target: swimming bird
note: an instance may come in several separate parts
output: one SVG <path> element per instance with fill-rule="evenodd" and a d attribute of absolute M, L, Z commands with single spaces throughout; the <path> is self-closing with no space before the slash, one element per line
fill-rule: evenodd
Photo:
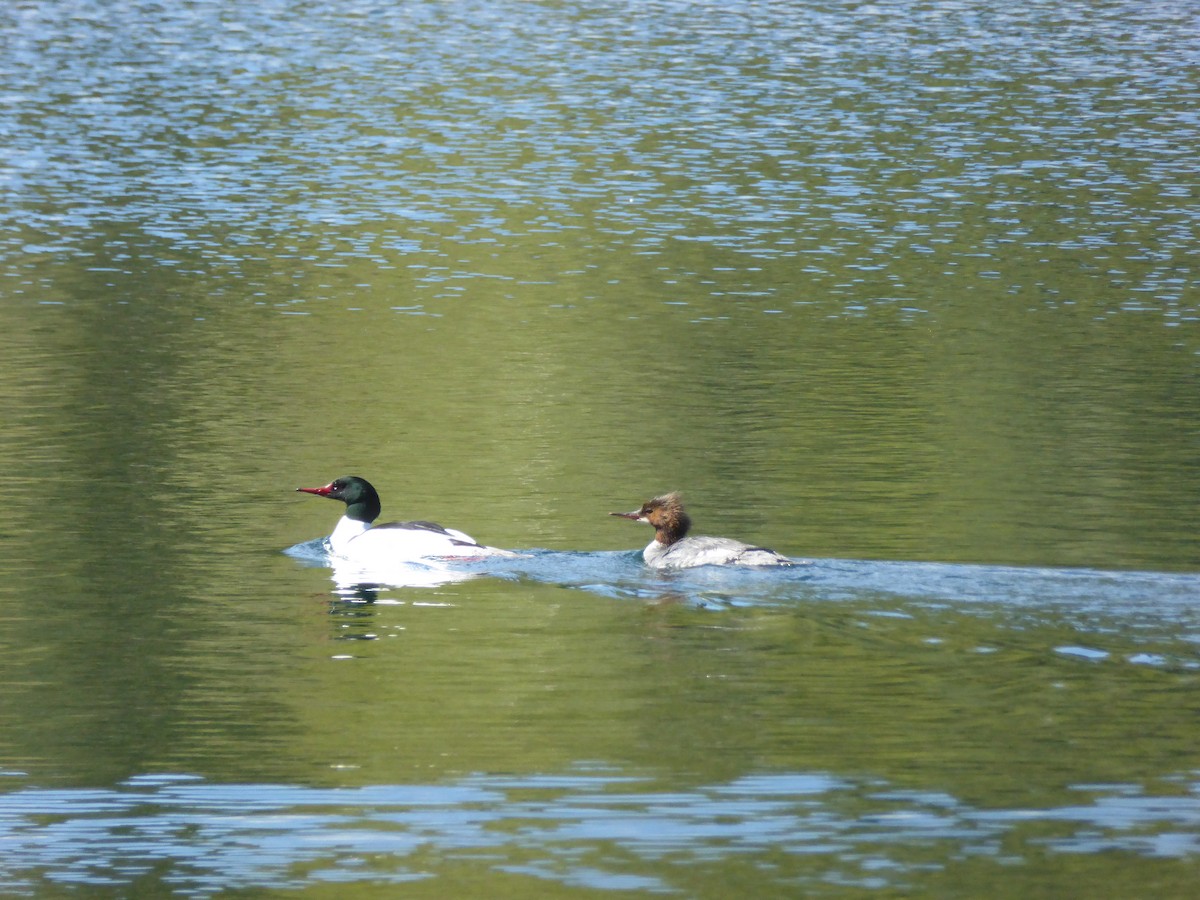
<path fill-rule="evenodd" d="M 466 560 L 497 556 L 516 556 L 510 551 L 483 545 L 464 532 L 426 521 L 397 522 L 373 525 L 382 510 L 377 490 L 366 480 L 357 476 L 343 476 L 319 488 L 297 488 L 297 491 L 342 501 L 346 504 L 345 512 L 326 542 L 331 553 L 365 568 L 432 559 Z"/>
<path fill-rule="evenodd" d="M 767 566 L 790 566 L 793 561 L 775 551 L 727 538 L 700 536 L 687 536 L 692 524 L 677 491 L 651 499 L 636 510 L 626 513 L 614 512 L 610 515 L 652 525 L 655 529 L 655 536 L 642 553 L 647 565 L 659 569 L 684 568 L 708 565 Z"/>

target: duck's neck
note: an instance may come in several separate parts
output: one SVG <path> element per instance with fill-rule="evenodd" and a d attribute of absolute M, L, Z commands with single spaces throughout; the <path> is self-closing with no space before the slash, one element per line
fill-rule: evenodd
<path fill-rule="evenodd" d="M 351 540 L 352 540 L 371 528 L 370 522 L 355 518 L 347 514 L 340 519 L 329 539 L 329 544 L 334 553 L 340 553 Z"/>
<path fill-rule="evenodd" d="M 347 505 L 344 517 L 363 522 L 368 526 L 380 515 L 381 505 L 377 496 L 368 496 Z"/>
<path fill-rule="evenodd" d="M 669 519 L 656 527 L 655 539 L 658 543 L 669 546 L 683 539 L 691 528 L 691 522 L 687 514 L 683 513 L 676 517 Z"/>

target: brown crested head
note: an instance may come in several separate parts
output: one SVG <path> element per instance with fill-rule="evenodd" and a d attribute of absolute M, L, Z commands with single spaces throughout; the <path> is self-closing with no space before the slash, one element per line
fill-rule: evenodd
<path fill-rule="evenodd" d="M 646 502 L 638 509 L 628 513 L 609 513 L 612 515 L 650 524 L 656 529 L 656 541 L 669 545 L 685 537 L 691 526 L 691 520 L 684 508 L 681 495 L 676 491 L 653 498 Z"/>

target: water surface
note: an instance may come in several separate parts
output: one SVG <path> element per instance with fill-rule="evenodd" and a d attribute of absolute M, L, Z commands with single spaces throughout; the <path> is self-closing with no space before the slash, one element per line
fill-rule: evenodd
<path fill-rule="evenodd" d="M 15 893 L 373 896 L 519 893 L 523 896 L 882 894 L 1191 896 L 1197 877 L 1197 598 L 1200 594 L 1200 340 L 1194 147 L 1200 144 L 1200 25 L 1194 3 L 766 2 L 708 3 L 124 3 L 60 0 L 0 8 L 0 454 L 7 478 L 0 527 L 0 847 L 0 890 Z M 385 518 L 432 518 L 528 556 L 418 585 L 347 589 L 308 543 L 329 532 L 339 510 L 293 489 L 355 472 L 381 488 Z M 754 540 L 811 563 L 788 571 L 651 573 L 639 564 L 644 529 L 606 516 L 668 489 L 683 490 L 700 531 Z"/>

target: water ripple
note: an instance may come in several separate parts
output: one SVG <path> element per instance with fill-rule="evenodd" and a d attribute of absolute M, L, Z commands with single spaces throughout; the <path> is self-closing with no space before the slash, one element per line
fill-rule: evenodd
<path fill-rule="evenodd" d="M 760 260 L 802 260 L 814 289 L 837 295 L 858 284 L 883 297 L 916 298 L 912 260 L 931 255 L 945 277 L 1013 279 L 1013 251 L 1036 284 L 1048 303 L 1080 300 L 1056 295 L 1052 266 L 1067 258 L 1179 323 L 1197 316 L 1185 293 L 1196 277 L 1183 259 L 1200 235 L 1192 194 L 1191 149 L 1200 138 L 1197 30 L 1189 3 L 1032 3 L 1006 9 L 964 0 L 928 7 L 899 0 L 847 9 L 841 4 L 738 3 L 694 15 L 694 4 L 408 4 L 394 10 L 355 0 L 313 7 L 286 0 L 246 6 L 220 3 L 180 8 L 133 2 L 116 11 L 82 0 L 65 16 L 60 4 L 19 6 L 0 14 L 8 61 L 0 70 L 0 179 L 6 187 L 0 225 L 20 235 L 0 248 L 12 264 L 33 243 L 76 254 L 107 223 L 127 223 L 205 257 L 212 268 L 240 270 L 241 242 L 280 258 L 302 246 L 328 264 L 344 253 L 387 266 L 397 246 L 426 249 L 443 241 L 507 245 L 572 231 L 606 251 L 659 255 L 680 239 Z M 327 240 L 329 233 L 361 231 L 356 246 Z"/>
<path fill-rule="evenodd" d="M 1200 784 L 1184 780 L 1176 796 L 1148 796 L 1132 785 L 1083 785 L 1076 789 L 1093 800 L 1042 809 L 978 809 L 954 797 L 802 772 L 760 775 L 689 789 L 663 791 L 640 779 L 598 772 L 593 764 L 558 776 L 472 776 L 451 784 L 320 788 L 267 784 L 221 785 L 182 775 L 140 776 L 113 790 L 20 790 L 0 795 L 0 839 L 8 850 L 0 867 L 0 887 L 23 893 L 41 885 L 124 886 L 151 878 L 183 896 L 202 897 L 248 887 L 294 889 L 330 882 L 383 884 L 452 876 L 457 866 L 472 863 L 548 881 L 607 890 L 678 890 L 688 882 L 686 872 L 739 857 L 776 885 L 850 883 L 877 887 L 919 884 L 922 848 L 939 847 L 945 860 L 979 857 L 1009 864 L 1036 853 L 1090 854 L 1119 850 L 1135 856 L 1188 859 L 1200 854 Z M 1158 836 L 1141 833 L 1148 825 L 1168 829 Z"/>

